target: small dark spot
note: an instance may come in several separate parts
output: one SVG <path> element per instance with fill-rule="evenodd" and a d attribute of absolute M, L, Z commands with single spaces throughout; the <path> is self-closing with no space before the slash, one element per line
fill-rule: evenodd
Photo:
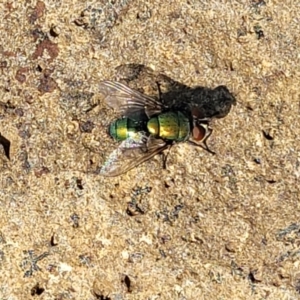
<path fill-rule="evenodd" d="M 42 295 L 45 290 L 44 288 L 40 287 L 38 283 L 31 289 L 31 293 L 30 291 L 31 296 L 35 296 L 35 295 L 39 296 Z"/>
<path fill-rule="evenodd" d="M 257 164 L 261 164 L 261 162 L 260 158 L 254 158 L 254 160 L 253 161 Z"/>
<path fill-rule="evenodd" d="M 248 275 L 248 279 L 254 284 L 260 282 L 261 280 L 256 271 L 254 270 L 255 271 L 250 271 L 250 273 Z"/>
<path fill-rule="evenodd" d="M 165 187 L 168 188 L 174 185 L 175 181 L 172 177 L 169 181 L 165 181 Z"/>
<path fill-rule="evenodd" d="M 36 68 L 36 69 L 38 72 L 42 72 L 43 70 L 41 66 L 39 64 Z"/>
<path fill-rule="evenodd" d="M 127 292 L 131 293 L 132 291 L 131 286 L 131 282 L 130 278 L 126 275 L 125 275 L 122 281 L 122 283 L 124 283 L 127 289 Z"/>
<path fill-rule="evenodd" d="M 54 233 L 51 237 L 50 242 L 50 244 L 53 248 L 53 246 L 57 246 L 59 244 L 55 242 L 55 238 Z"/>
<path fill-rule="evenodd" d="M 82 179 L 81 178 L 77 178 L 76 180 L 76 184 L 78 189 L 83 190 L 84 188 L 83 189 Z"/>
<path fill-rule="evenodd" d="M 96 294 L 98 293 L 93 292 L 93 293 L 97 300 L 99 299 L 100 300 L 111 300 L 111 298 L 107 296 Z"/>
<path fill-rule="evenodd" d="M 267 180 L 265 181 L 271 184 L 273 184 L 277 182 L 274 180 Z"/>
<path fill-rule="evenodd" d="M 38 285 L 40 284 L 38 283 L 37 283 L 31 290 L 31 296 L 35 296 L 35 295 L 39 296 L 46 290 Z"/>
<path fill-rule="evenodd" d="M 256 26 L 254 26 L 254 30 L 256 34 L 258 40 L 264 37 L 264 33 L 260 26 L 258 25 Z"/>
<path fill-rule="evenodd" d="M 0 134 L 0 143 L 3 147 L 5 155 L 9 160 L 10 158 L 10 143 L 11 145 L 10 141 Z"/>
<path fill-rule="evenodd" d="M 262 129 L 263 135 L 267 140 L 274 140 L 274 139 L 270 134 L 263 130 Z"/>
<path fill-rule="evenodd" d="M 253 283 L 254 283 L 258 282 L 256 281 L 253 273 L 251 271 L 248 275 L 248 279 Z"/>
<path fill-rule="evenodd" d="M 264 37 L 264 32 L 261 30 L 260 29 L 257 33 L 257 38 L 260 39 Z"/>
<path fill-rule="evenodd" d="M 55 26 L 51 27 L 49 32 L 52 37 L 54 37 L 54 38 L 59 36 L 58 32 L 57 32 L 55 27 L 53 27 Z"/>

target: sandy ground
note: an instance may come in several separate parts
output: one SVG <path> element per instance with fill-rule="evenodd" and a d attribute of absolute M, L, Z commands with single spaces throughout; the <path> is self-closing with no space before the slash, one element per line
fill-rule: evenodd
<path fill-rule="evenodd" d="M 9 160 L 1 146 L 0 233 L 0 299 L 231 299 L 300 299 L 300 225 L 299 188 L 300 164 L 299 152 L 300 74 L 300 34 L 300 1 L 160 1 L 156 0 L 142 1 L 2 1 L 0 5 L 1 22 L 0 49 L 0 132 L 11 143 Z M 118 80 L 118 66 L 131 63 L 145 65 L 157 74 L 163 74 L 189 87 L 201 86 L 211 88 L 225 84 L 238 101 L 226 117 L 212 121 L 213 133 L 208 142 L 216 156 L 184 142 L 174 146 L 169 155 L 167 169 L 163 169 L 160 154 L 120 177 L 108 178 L 95 173 L 118 144 L 107 135 L 107 127 L 118 115 L 104 103 L 97 86 L 101 80 Z M 156 96 L 147 86 L 135 86 L 145 93 Z"/>

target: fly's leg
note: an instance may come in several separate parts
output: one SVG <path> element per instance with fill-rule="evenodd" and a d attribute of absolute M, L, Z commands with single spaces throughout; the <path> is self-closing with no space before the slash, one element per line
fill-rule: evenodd
<path fill-rule="evenodd" d="M 213 130 L 210 128 L 208 128 L 208 132 L 204 138 L 201 142 L 201 144 L 199 144 L 191 140 L 187 141 L 191 144 L 195 146 L 196 146 L 200 147 L 208 152 L 213 155 L 217 154 L 214 151 L 210 150 L 210 149 L 207 144 L 207 140 L 210 136 L 211 135 Z"/>
<path fill-rule="evenodd" d="M 204 149 L 210 153 L 214 155 L 216 154 L 214 151 L 210 150 L 210 149 L 207 144 L 207 141 L 210 136 L 211 135 L 213 130 L 210 128 L 208 128 L 208 132 L 206 136 L 202 142 L 204 146 L 204 148 L 202 149 Z"/>
<path fill-rule="evenodd" d="M 160 84 L 157 80 L 156 82 L 158 90 L 159 100 L 160 101 L 162 102 L 162 94 L 160 86 Z"/>
<path fill-rule="evenodd" d="M 210 149 L 207 144 L 206 141 L 202 141 L 203 145 L 199 144 L 196 143 L 192 141 L 188 141 L 191 145 L 195 146 L 200 147 L 208 152 L 213 155 L 217 154 L 213 151 L 211 150 Z"/>

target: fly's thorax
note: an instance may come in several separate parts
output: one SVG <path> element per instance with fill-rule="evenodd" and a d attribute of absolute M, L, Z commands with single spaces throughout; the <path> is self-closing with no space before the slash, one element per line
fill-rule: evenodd
<path fill-rule="evenodd" d="M 155 136 L 159 136 L 160 130 L 160 126 L 158 117 L 153 117 L 148 121 L 147 126 L 149 133 Z"/>
<path fill-rule="evenodd" d="M 188 139 L 190 134 L 190 121 L 185 115 L 180 112 L 166 112 L 150 119 L 147 124 L 148 131 L 153 135 L 167 140 L 181 142 L 179 141 L 184 141 Z"/>
<path fill-rule="evenodd" d="M 116 120 L 110 124 L 109 129 L 109 133 L 115 140 L 120 141 L 126 140 L 128 138 L 134 136 L 137 132 L 141 130 L 141 123 L 137 121 L 133 120 L 129 118 L 122 118 Z"/>

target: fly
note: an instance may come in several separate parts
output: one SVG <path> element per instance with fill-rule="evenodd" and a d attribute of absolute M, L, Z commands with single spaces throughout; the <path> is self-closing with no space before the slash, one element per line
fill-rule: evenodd
<path fill-rule="evenodd" d="M 125 85 L 118 82 L 106 81 L 100 82 L 100 91 L 105 97 L 105 102 L 119 113 L 123 117 L 112 122 L 109 127 L 109 134 L 116 140 L 121 142 L 118 148 L 113 151 L 101 169 L 100 174 L 107 176 L 117 176 L 126 172 L 165 150 L 171 147 L 174 143 L 183 142 L 188 142 L 194 145 L 199 146 L 214 154 L 206 145 L 206 141 L 213 131 L 209 126 L 209 119 L 199 118 L 200 113 L 196 108 L 191 110 L 190 115 L 180 111 L 171 109 L 163 105 L 163 103 L 132 89 Z"/>

